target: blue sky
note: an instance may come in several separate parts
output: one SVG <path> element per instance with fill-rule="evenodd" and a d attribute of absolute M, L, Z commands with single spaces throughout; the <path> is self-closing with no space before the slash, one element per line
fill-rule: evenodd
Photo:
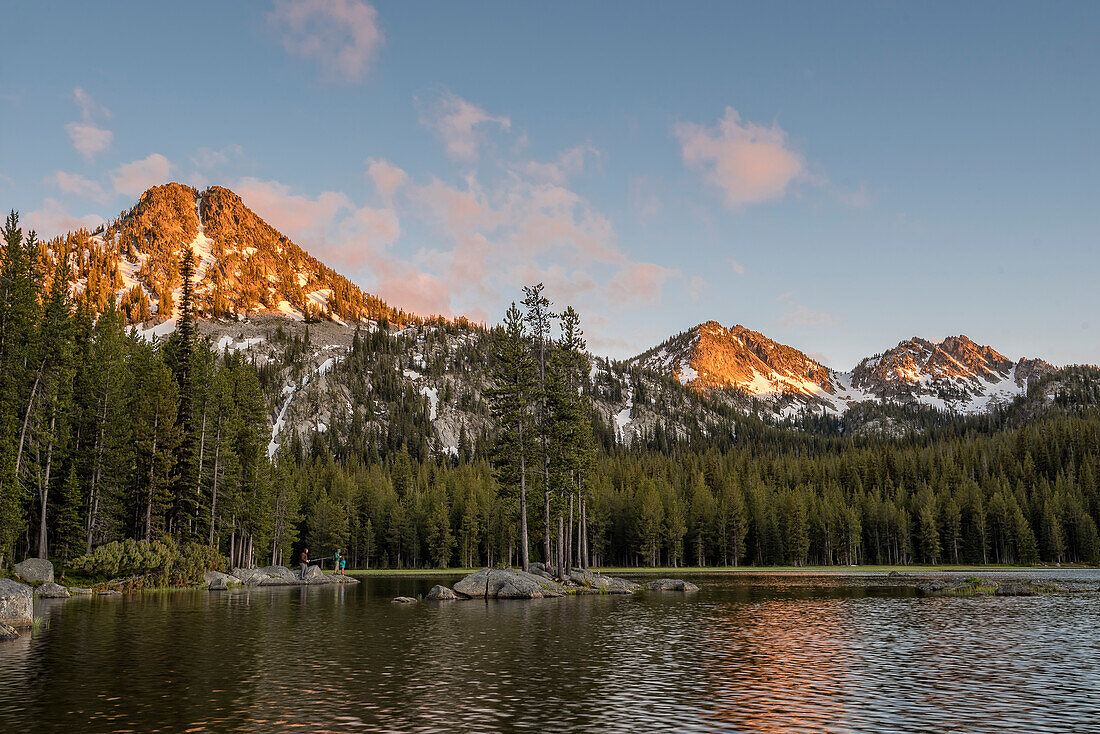
<path fill-rule="evenodd" d="M 148 185 L 169 180 L 234 188 L 258 213 L 329 264 L 396 305 L 496 321 L 523 283 L 544 279 L 555 302 L 579 307 L 594 351 L 623 358 L 703 320 L 745 324 L 843 369 L 910 336 L 968 335 L 1013 357 L 1040 356 L 1059 363 L 1100 362 L 1099 242 L 1100 6 L 1093 3 L 626 3 L 433 3 L 306 0 L 296 3 L 35 3 L 5 9 L 10 33 L 0 51 L 0 203 L 46 234 L 117 215 Z"/>

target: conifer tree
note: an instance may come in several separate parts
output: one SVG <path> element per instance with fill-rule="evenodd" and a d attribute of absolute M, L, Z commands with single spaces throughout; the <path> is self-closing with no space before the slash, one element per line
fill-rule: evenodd
<path fill-rule="evenodd" d="M 529 570 L 529 551 L 527 497 L 527 476 L 529 471 L 535 468 L 532 464 L 533 446 L 531 401 L 537 390 L 536 365 L 532 357 L 529 337 L 522 314 L 513 302 L 506 314 L 503 326 L 495 334 L 492 372 L 493 388 L 488 395 L 498 429 L 498 436 L 494 454 L 494 463 L 498 481 L 507 497 L 518 499 L 520 558 L 523 571 Z"/>

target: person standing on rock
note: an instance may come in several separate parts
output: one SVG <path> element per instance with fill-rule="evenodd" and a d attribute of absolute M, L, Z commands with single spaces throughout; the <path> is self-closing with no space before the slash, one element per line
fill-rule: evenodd
<path fill-rule="evenodd" d="M 300 559 L 300 576 L 303 580 L 306 578 L 309 564 L 309 548 L 303 548 Z"/>
<path fill-rule="evenodd" d="M 342 560 L 341 555 L 339 549 L 336 549 L 333 556 L 334 564 L 334 570 L 338 573 L 340 572 Z"/>

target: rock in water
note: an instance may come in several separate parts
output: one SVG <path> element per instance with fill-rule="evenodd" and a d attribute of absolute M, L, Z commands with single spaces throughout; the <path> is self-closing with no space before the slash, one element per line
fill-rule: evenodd
<path fill-rule="evenodd" d="M 210 581 L 208 587 L 210 591 L 217 591 L 228 590 L 228 583 L 224 577 L 216 577 Z"/>
<path fill-rule="evenodd" d="M 229 584 L 240 583 L 240 581 L 237 577 L 211 570 L 209 570 L 203 573 L 203 579 L 208 585 L 212 585 L 219 579 L 226 584 L 227 588 Z"/>
<path fill-rule="evenodd" d="M 29 627 L 33 625 L 33 607 L 32 588 L 28 586 L 9 579 L 0 578 L 0 622 L 17 628 L 22 627 Z"/>
<path fill-rule="evenodd" d="M 287 567 L 281 566 L 270 566 L 259 569 L 259 573 L 266 575 L 268 579 L 260 583 L 261 586 L 276 585 L 297 585 L 300 581 L 297 575 Z"/>
<path fill-rule="evenodd" d="M 426 598 L 433 601 L 458 600 L 462 598 L 453 590 L 447 587 L 440 585 L 434 585 L 428 593 Z"/>
<path fill-rule="evenodd" d="M 678 579 L 658 579 L 644 584 L 644 588 L 649 591 L 690 592 L 700 591 L 698 586 Z"/>
<path fill-rule="evenodd" d="M 17 577 L 30 584 L 35 585 L 54 581 L 54 571 L 52 563 L 45 559 L 35 558 L 29 558 L 14 566 L 14 570 Z"/>
<path fill-rule="evenodd" d="M 14 640 L 19 637 L 17 630 L 9 625 L 0 622 L 0 641 Z"/>
<path fill-rule="evenodd" d="M 393 603 L 406 604 L 410 604 L 415 603 L 418 601 L 414 598 L 404 596 L 400 596 L 393 599 Z"/>
<path fill-rule="evenodd" d="M 93 595 L 94 593 L 93 589 L 86 587 L 67 587 L 70 594 L 74 596 L 79 595 Z"/>
<path fill-rule="evenodd" d="M 551 580 L 532 574 L 513 569 L 490 569 L 486 568 L 467 576 L 455 584 L 454 591 L 471 598 L 528 599 L 564 596 L 566 592 L 563 587 Z"/>
<path fill-rule="evenodd" d="M 68 589 L 53 582 L 46 582 L 36 589 L 34 593 L 40 598 L 70 598 L 70 593 Z"/>

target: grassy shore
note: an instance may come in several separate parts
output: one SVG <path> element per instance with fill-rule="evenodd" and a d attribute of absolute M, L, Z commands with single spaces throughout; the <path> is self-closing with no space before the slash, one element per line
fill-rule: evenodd
<path fill-rule="evenodd" d="M 892 571 L 911 574 L 949 572 L 977 573 L 1003 571 L 1050 571 L 1093 568 L 1085 565 L 1073 565 L 1019 566 L 1003 564 L 941 564 L 937 565 L 922 564 L 903 566 L 878 565 L 848 566 L 779 566 L 703 567 L 603 567 L 590 570 L 609 575 L 629 575 L 668 576 L 710 574 L 733 575 L 799 574 L 850 574 L 888 573 Z M 347 569 L 345 573 L 358 576 L 418 576 L 461 575 L 475 572 L 477 568 L 443 568 L 387 569 Z"/>

